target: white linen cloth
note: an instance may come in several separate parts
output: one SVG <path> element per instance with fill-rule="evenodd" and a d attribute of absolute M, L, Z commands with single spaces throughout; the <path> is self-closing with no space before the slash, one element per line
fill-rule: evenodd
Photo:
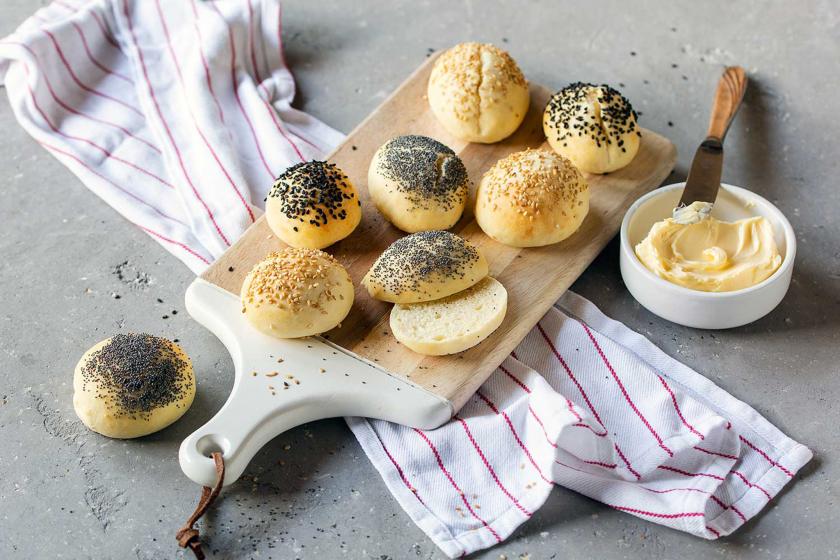
<path fill-rule="evenodd" d="M 501 542 L 543 504 L 556 483 L 627 513 L 708 539 L 726 536 L 759 512 L 812 456 L 810 450 L 787 437 L 750 408 L 624 326 L 605 317 L 590 302 L 568 292 L 451 421 L 437 430 L 421 431 L 379 421 L 349 417 L 349 425 L 397 501 L 446 554 L 455 558 Z M 341 134 L 290 106 L 295 84 L 283 58 L 279 4 L 271 0 L 179 1 L 159 0 L 57 0 L 26 21 L 14 34 L 0 41 L 0 70 L 13 110 L 22 126 L 81 179 L 85 185 L 197 272 L 222 253 L 254 219 L 273 178 L 289 165 L 322 156 L 340 141 Z"/>
<path fill-rule="evenodd" d="M 201 1 L 197 0 L 57 0 L 28 18 L 12 35 L 0 41 L 0 81 L 4 81 L 14 115 L 30 135 L 70 169 L 89 188 L 197 272 L 218 257 L 259 215 L 262 202 L 275 177 L 292 164 L 325 156 L 342 138 L 341 134 L 290 105 L 295 93 L 294 80 L 285 63 L 281 39 L 282 23 L 279 3 L 268 0 Z"/>

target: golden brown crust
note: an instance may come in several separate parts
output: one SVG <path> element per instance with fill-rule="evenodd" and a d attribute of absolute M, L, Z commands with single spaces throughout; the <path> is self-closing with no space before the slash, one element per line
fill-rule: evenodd
<path fill-rule="evenodd" d="M 503 243 L 515 246 L 539 246 L 558 242 L 572 234 L 579 226 L 588 211 L 589 190 L 586 180 L 570 161 L 550 151 L 528 149 L 513 154 L 497 162 L 484 176 L 479 186 L 476 201 L 476 218 L 481 228 L 491 237 Z"/>
<path fill-rule="evenodd" d="M 336 283 L 328 280 L 330 269 L 341 266 L 335 258 L 320 250 L 296 248 L 287 248 L 281 251 L 271 253 L 254 267 L 247 283 L 243 287 L 243 303 L 250 306 L 271 305 L 293 312 L 299 312 L 305 305 L 323 310 L 323 304 L 336 299 L 332 289 Z M 318 287 L 323 287 L 321 300 L 304 300 L 304 294 Z"/>
<path fill-rule="evenodd" d="M 508 203 L 515 207 L 519 213 L 532 219 L 540 214 L 541 210 L 577 202 L 580 192 L 589 188 L 582 175 L 566 158 L 545 150 L 525 149 L 500 160 L 485 174 L 486 180 L 482 184 L 480 195 L 492 206 Z"/>
<path fill-rule="evenodd" d="M 279 338 L 295 338 L 320 334 L 337 326 L 349 313 L 354 297 L 353 283 L 344 267 L 331 256 L 319 250 L 296 248 L 288 248 L 271 254 L 255 265 L 245 278 L 240 294 L 243 312 L 247 320 L 260 331 Z"/>
<path fill-rule="evenodd" d="M 463 43 L 453 47 L 442 54 L 436 62 L 429 79 L 427 96 L 433 112 L 439 121 L 449 133 L 463 140 L 474 142 L 496 142 L 512 134 L 521 123 L 527 112 L 530 101 L 530 94 L 527 81 L 516 63 L 508 53 L 490 44 Z"/>
<path fill-rule="evenodd" d="M 505 51 L 491 44 L 472 42 L 457 44 L 443 53 L 436 62 L 430 78 L 431 82 L 445 88 L 450 98 L 455 115 L 465 121 L 479 117 L 482 99 L 479 88 L 490 86 L 499 96 L 503 96 L 511 85 L 527 87 L 527 81 L 514 59 Z M 485 78 L 483 56 L 487 56 L 493 63 L 497 74 L 488 77 L 493 83 L 484 83 Z"/>

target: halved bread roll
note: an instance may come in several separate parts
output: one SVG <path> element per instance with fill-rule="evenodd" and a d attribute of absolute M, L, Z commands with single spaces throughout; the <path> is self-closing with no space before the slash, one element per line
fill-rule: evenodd
<path fill-rule="evenodd" d="M 461 291 L 477 283 L 488 274 L 488 263 L 476 247 L 464 239 L 447 231 L 424 231 L 402 237 L 386 249 L 374 263 L 362 281 L 372 298 L 394 303 L 416 303 L 439 299 Z"/>
<path fill-rule="evenodd" d="M 458 353 L 478 344 L 486 338 L 501 325 L 507 310 L 507 293 L 503 285 L 492 277 L 486 277 L 479 283 L 466 290 L 439 300 L 420 303 L 395 305 L 391 312 L 390 319 L 391 330 L 397 340 L 415 352 L 426 355 L 444 355 Z"/>

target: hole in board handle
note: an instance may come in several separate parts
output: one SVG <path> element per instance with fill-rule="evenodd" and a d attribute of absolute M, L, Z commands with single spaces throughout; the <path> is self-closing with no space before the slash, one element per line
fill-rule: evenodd
<path fill-rule="evenodd" d="M 199 453 L 205 457 L 210 458 L 214 452 L 220 452 L 225 456 L 231 447 L 227 439 L 217 434 L 208 434 L 203 436 L 196 441 L 196 448 Z"/>

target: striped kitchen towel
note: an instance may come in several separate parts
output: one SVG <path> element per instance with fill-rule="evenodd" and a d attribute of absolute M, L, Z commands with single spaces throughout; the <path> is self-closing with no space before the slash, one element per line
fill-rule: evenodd
<path fill-rule="evenodd" d="M 292 164 L 325 156 L 343 137 L 340 133 L 290 106 L 295 91 L 293 78 L 285 62 L 281 39 L 282 23 L 279 2 L 269 0 L 200 1 L 196 0 L 56 0 L 25 21 L 13 34 L 0 41 L 0 76 L 17 120 L 35 140 L 67 166 L 85 185 L 198 273 L 218 256 L 257 218 L 261 204 L 275 177 Z"/>
<path fill-rule="evenodd" d="M 665 354 L 641 335 L 606 317 L 590 302 L 568 291 L 536 326 L 450 423 L 432 431 L 415 430 L 381 421 L 356 418 L 347 421 L 400 505 L 449 557 L 459 557 L 503 541 L 544 503 L 555 484 L 572 489 L 621 511 L 710 540 L 730 534 L 763 509 L 813 456 L 809 449 L 786 436 L 755 411 L 696 372 Z"/>
<path fill-rule="evenodd" d="M 568 292 L 450 422 L 437 430 L 421 431 L 370 419 L 348 418 L 349 425 L 396 499 L 413 519 L 448 556 L 459 557 L 503 541 L 544 503 L 556 483 L 624 512 L 708 539 L 730 534 L 765 507 L 811 457 L 811 452 L 779 431 L 753 409 L 662 352 L 643 337 L 604 316 L 590 302 Z M 272 178 L 295 162 L 321 157 L 342 139 L 336 131 L 290 107 L 295 85 L 282 55 L 280 8 L 273 0 L 88 0 L 57 0 L 26 21 L 14 34 L 0 41 L 0 73 L 20 124 L 96 193 L 198 273 L 225 250 L 255 218 Z"/>

